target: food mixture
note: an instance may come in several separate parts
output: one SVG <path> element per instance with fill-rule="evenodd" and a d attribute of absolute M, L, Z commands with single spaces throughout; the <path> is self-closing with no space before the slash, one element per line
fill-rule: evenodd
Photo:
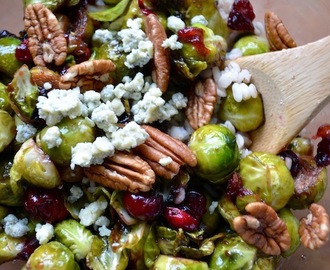
<path fill-rule="evenodd" d="M 0 241 L 0 263 L 16 260 L 26 261 L 25 269 L 159 269 L 275 269 L 282 258 L 291 256 L 300 247 L 315 250 L 325 245 L 329 235 L 329 217 L 320 201 L 327 188 L 327 167 L 330 163 L 330 125 L 326 123 L 317 130 L 312 138 L 297 136 L 278 153 L 253 152 L 250 133 L 265 122 L 262 97 L 253 83 L 253 74 L 239 66 L 234 60 L 239 57 L 292 48 L 297 46 L 277 14 L 267 11 L 263 22 L 256 22 L 253 8 L 249 0 L 192 1 L 136 0 L 24 0 L 24 19 L 21 32 L 17 35 L 2 29 L 0 33 L 0 104 L 1 124 Z M 298 220 L 295 213 L 308 208 L 308 215 Z"/>

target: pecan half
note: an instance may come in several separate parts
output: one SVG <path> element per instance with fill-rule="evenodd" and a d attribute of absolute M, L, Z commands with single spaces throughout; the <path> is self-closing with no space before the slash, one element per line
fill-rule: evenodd
<path fill-rule="evenodd" d="M 312 203 L 309 208 L 309 213 L 306 218 L 300 219 L 299 233 L 302 244 L 306 247 L 312 250 L 318 249 L 326 243 L 328 239 L 330 230 L 329 217 L 324 207 L 316 203 Z"/>
<path fill-rule="evenodd" d="M 48 63 L 52 63 L 54 61 L 55 65 L 60 65 L 64 63 L 67 53 L 67 42 L 62 29 L 55 15 L 46 7 L 42 3 L 31 4 L 26 7 L 24 15 L 24 24 L 28 37 L 28 47 L 36 66 L 44 66 Z"/>
<path fill-rule="evenodd" d="M 233 223 L 234 229 L 242 238 L 247 243 L 255 246 L 266 254 L 273 255 L 280 255 L 282 251 L 289 250 L 291 239 L 285 223 L 279 218 L 276 212 L 273 208 L 262 202 L 254 202 L 246 205 L 245 209 L 249 215 L 243 215 L 234 218 Z"/>
<path fill-rule="evenodd" d="M 47 68 L 48 67 L 40 66 L 35 66 L 30 69 L 32 80 L 40 87 L 44 87 L 45 83 L 48 83 L 52 86 L 50 87 L 56 89 L 59 88 L 60 75 L 54 71 Z"/>
<path fill-rule="evenodd" d="M 145 30 L 149 40 L 153 43 L 154 47 L 154 56 L 153 60 L 154 64 L 154 70 L 152 75 L 153 79 L 162 92 L 165 92 L 168 86 L 170 74 L 170 66 L 169 49 L 162 47 L 163 42 L 167 39 L 166 31 L 155 14 L 151 13 L 146 16 L 145 21 Z"/>
<path fill-rule="evenodd" d="M 195 156 L 188 146 L 182 142 L 155 128 L 147 125 L 141 126 L 146 130 L 150 137 L 142 144 L 133 149 L 135 153 L 136 153 L 148 163 L 158 176 L 162 177 L 166 179 L 171 179 L 179 173 L 181 166 L 186 165 L 193 167 L 197 165 L 197 160 Z M 162 164 L 161 159 L 168 159 L 171 161 L 165 164 Z"/>
<path fill-rule="evenodd" d="M 284 25 L 281 19 L 274 13 L 270 11 L 265 12 L 264 20 L 265 24 L 266 36 L 270 45 L 271 50 L 275 51 L 290 48 L 296 47 L 297 45 L 296 43 L 289 33 L 287 29 Z"/>
<path fill-rule="evenodd" d="M 67 89 L 72 88 L 78 86 L 83 90 L 88 90 L 92 89 L 97 91 L 102 89 L 106 85 L 112 83 L 112 79 L 110 75 L 110 72 L 114 71 L 116 68 L 115 64 L 110 60 L 100 59 L 102 60 L 91 60 L 80 63 L 72 66 L 62 75 L 60 79 L 59 86 L 62 89 Z"/>
<path fill-rule="evenodd" d="M 84 171 L 87 177 L 91 180 L 98 183 L 102 186 L 118 190 L 128 190 L 131 192 L 136 192 L 141 191 L 145 192 L 150 190 L 152 185 L 155 181 L 155 173 L 147 163 L 139 157 L 130 153 L 116 152 L 114 156 L 106 158 L 102 165 L 93 165 L 88 168 L 85 168 Z"/>
<path fill-rule="evenodd" d="M 185 113 L 188 121 L 190 125 L 193 129 L 197 129 L 202 126 L 208 124 L 211 119 L 215 106 L 217 99 L 217 88 L 215 83 L 212 78 L 208 78 L 197 82 L 193 91 L 190 92 L 188 96 L 188 102 L 187 107 Z"/>

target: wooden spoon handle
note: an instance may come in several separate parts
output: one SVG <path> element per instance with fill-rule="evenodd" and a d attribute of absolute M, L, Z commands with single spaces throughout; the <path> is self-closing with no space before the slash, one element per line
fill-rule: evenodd
<path fill-rule="evenodd" d="M 291 141 L 315 116 L 330 100 L 330 36 L 320 40 L 300 47 L 274 52 L 252 56 L 244 57 L 237 59 L 237 63 L 243 68 L 248 69 L 252 75 L 252 81 L 260 92 L 263 98 L 265 114 L 265 122 L 263 126 L 252 133 L 252 137 L 253 143 L 251 149 L 254 151 L 264 151 L 272 153 L 277 153 Z"/>

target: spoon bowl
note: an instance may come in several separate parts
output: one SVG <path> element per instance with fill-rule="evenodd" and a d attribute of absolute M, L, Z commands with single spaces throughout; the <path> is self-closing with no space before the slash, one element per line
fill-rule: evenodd
<path fill-rule="evenodd" d="M 252 81 L 262 96 L 264 106 L 265 120 L 264 125 L 251 133 L 253 143 L 250 150 L 257 151 L 262 151 L 277 154 L 315 117 L 317 113 L 329 103 L 330 99 L 330 36 L 305 45 L 290 49 L 262 54 L 243 57 L 235 60 L 241 67 L 249 70 L 252 75 Z"/>

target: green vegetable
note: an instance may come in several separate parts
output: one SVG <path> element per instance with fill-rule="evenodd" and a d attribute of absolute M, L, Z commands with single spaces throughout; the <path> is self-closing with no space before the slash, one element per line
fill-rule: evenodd
<path fill-rule="evenodd" d="M 259 54 L 265 53 L 270 51 L 269 46 L 267 39 L 264 38 L 256 35 L 247 35 L 249 36 L 244 36 L 239 39 L 234 45 L 233 48 L 237 48 L 241 51 L 243 56 Z"/>
<path fill-rule="evenodd" d="M 1 38 L 0 39 L 0 73 L 2 73 L 10 77 L 13 77 L 15 73 L 23 63 L 17 60 L 15 56 L 15 51 L 17 47 L 21 42 L 18 38 L 12 37 L 3 37 Z"/>
<path fill-rule="evenodd" d="M 213 183 L 223 183 L 232 173 L 238 166 L 239 160 L 239 152 L 235 136 L 229 129 L 222 125 L 210 124 L 199 128 L 192 135 L 189 142 L 189 147 L 196 156 L 198 162 L 195 171 L 201 177 Z"/>
<path fill-rule="evenodd" d="M 310 156 L 313 154 L 313 146 L 311 140 L 311 139 L 303 137 L 297 137 L 293 139 L 288 146 L 288 149 L 292 150 L 294 152 L 299 155 L 303 155 Z"/>
<path fill-rule="evenodd" d="M 0 110 L 2 110 L 6 111 L 10 113 L 12 111 L 10 103 L 10 100 L 6 91 L 7 87 L 7 86 L 0 82 Z"/>
<path fill-rule="evenodd" d="M 68 7 L 73 6 L 78 4 L 80 0 L 23 0 L 24 7 L 25 7 L 30 4 L 41 3 L 46 7 L 52 11 L 56 11 L 57 10 L 61 7 L 64 6 Z"/>
<path fill-rule="evenodd" d="M 185 258 L 168 256 L 164 255 L 160 255 L 155 262 L 154 268 L 152 269 L 163 270 L 171 269 L 182 270 L 207 270 L 209 269 L 207 263 L 202 261 L 198 261 L 190 259 Z"/>
<path fill-rule="evenodd" d="M 75 261 L 73 253 L 64 245 L 56 241 L 52 241 L 40 246 L 31 254 L 26 264 L 23 268 L 25 270 L 31 269 L 50 270 L 79 270 L 80 268 L 77 262 Z"/>
<path fill-rule="evenodd" d="M 24 237 L 20 238 L 14 238 L 8 235 L 1 231 L 0 236 L 0 264 L 1 264 L 8 261 L 14 260 L 17 255 L 23 250 L 26 239 Z"/>
<path fill-rule="evenodd" d="M 14 118 L 7 112 L 3 110 L 0 110 L 0 152 L 4 151 L 7 146 L 12 142 L 16 135 L 16 127 Z"/>
<path fill-rule="evenodd" d="M 294 181 L 288 168 L 287 168 L 285 163 L 279 156 L 267 153 L 259 152 L 254 152 L 242 159 L 239 166 L 240 168 L 239 172 L 243 182 L 243 186 L 259 196 L 262 200 L 276 210 L 283 208 L 287 203 L 294 192 Z"/>
<path fill-rule="evenodd" d="M 104 10 L 101 11 L 89 12 L 89 16 L 95 20 L 103 22 L 111 22 L 113 21 L 123 14 L 127 7 L 130 2 L 130 0 L 123 0 L 121 1 L 117 1 L 116 5 L 112 7 L 109 7 Z"/>

